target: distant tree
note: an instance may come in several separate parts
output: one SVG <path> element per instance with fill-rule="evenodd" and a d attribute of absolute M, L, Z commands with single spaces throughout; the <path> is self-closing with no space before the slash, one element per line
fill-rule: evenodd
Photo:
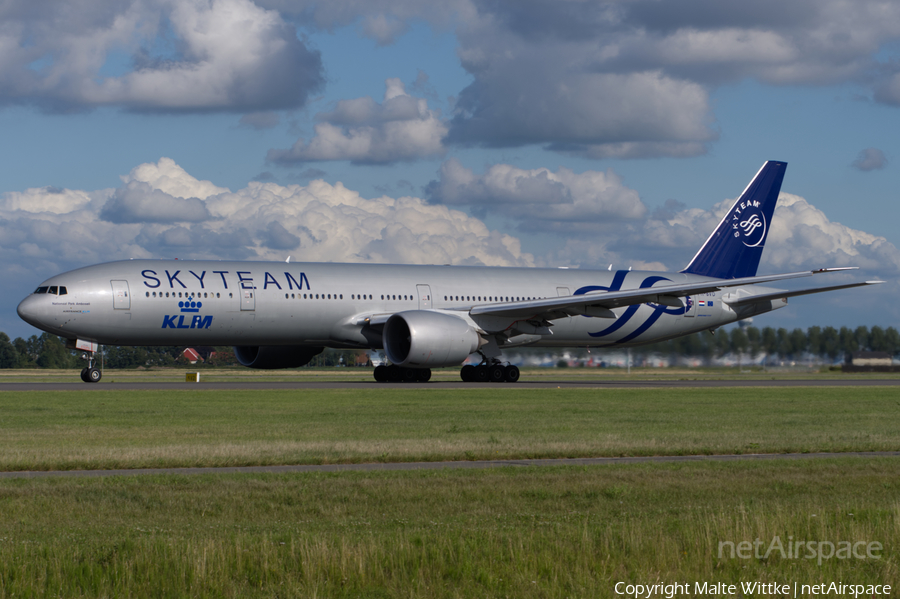
<path fill-rule="evenodd" d="M 878 326 L 873 326 L 869 333 L 869 349 L 873 351 L 881 351 L 886 352 L 890 351 L 888 347 L 887 338 L 884 329 Z"/>
<path fill-rule="evenodd" d="M 36 366 L 35 362 L 36 356 L 32 356 L 29 350 L 29 346 L 28 342 L 20 337 L 18 337 L 13 341 L 13 345 L 16 351 L 18 359 L 17 368 L 27 368 Z"/>
<path fill-rule="evenodd" d="M 893 327 L 889 327 L 885 332 L 885 339 L 886 349 L 884 350 L 893 354 L 900 353 L 900 333 Z"/>
<path fill-rule="evenodd" d="M 0 368 L 17 368 L 19 359 L 18 353 L 9 338 L 5 333 L 0 332 Z"/>
<path fill-rule="evenodd" d="M 146 366 L 148 362 L 148 353 L 143 347 L 113 346 L 105 346 L 105 367 L 114 369 L 129 368 L 136 368 L 140 366 Z"/>
<path fill-rule="evenodd" d="M 766 354 L 770 356 L 777 354 L 778 348 L 778 341 L 776 333 L 774 329 L 770 327 L 765 327 L 761 333 L 761 345 Z"/>
<path fill-rule="evenodd" d="M 839 332 L 840 350 L 844 355 L 859 351 L 859 346 L 854 333 L 849 327 L 841 327 Z"/>
<path fill-rule="evenodd" d="M 866 326 L 859 326 L 854 332 L 854 337 L 856 340 L 857 346 L 859 350 L 871 350 L 871 343 L 869 331 Z"/>
<path fill-rule="evenodd" d="M 762 344 L 761 331 L 756 327 L 748 326 L 745 330 L 749 346 L 749 352 L 754 356 L 760 352 Z"/>
<path fill-rule="evenodd" d="M 840 337 L 838 332 L 834 327 L 828 326 L 823 329 L 821 343 L 821 352 L 833 360 L 838 357 L 841 353 Z"/>
<path fill-rule="evenodd" d="M 790 353 L 795 359 L 799 358 L 807 351 L 808 345 L 808 341 L 807 334 L 802 329 L 796 328 L 790 332 Z"/>
<path fill-rule="evenodd" d="M 822 344 L 822 329 L 818 325 L 808 328 L 806 333 L 807 339 L 807 348 L 810 353 L 817 356 L 824 355 Z"/>
<path fill-rule="evenodd" d="M 715 355 L 719 357 L 723 356 L 731 350 L 730 336 L 725 330 L 719 330 L 718 332 L 713 334 L 713 344 Z"/>
<path fill-rule="evenodd" d="M 42 368 L 57 369 L 65 369 L 74 367 L 75 363 L 75 359 L 71 352 L 67 349 L 59 337 L 44 332 L 39 339 L 37 346 L 38 356 L 36 360 L 37 365 Z"/>
<path fill-rule="evenodd" d="M 776 350 L 780 358 L 784 358 L 793 354 L 790 337 L 788 331 L 784 328 L 779 328 L 776 332 Z"/>
<path fill-rule="evenodd" d="M 740 327 L 736 327 L 731 330 L 730 340 L 731 350 L 738 354 L 746 353 L 749 347 L 749 340 L 745 331 Z"/>

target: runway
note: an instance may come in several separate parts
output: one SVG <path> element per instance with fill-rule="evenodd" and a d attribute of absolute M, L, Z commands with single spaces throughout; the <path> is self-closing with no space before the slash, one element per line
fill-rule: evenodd
<path fill-rule="evenodd" d="M 103 382 L 92 384 L 74 381 L 70 383 L 44 382 L 0 382 L 0 391 L 107 391 L 140 390 L 315 390 L 342 389 L 372 390 L 381 389 L 457 389 L 461 390 L 478 389 L 557 389 L 680 388 L 797 387 L 900 387 L 900 378 L 894 379 L 815 379 L 699 380 L 679 379 L 657 380 L 580 380 L 566 379 L 533 381 L 521 380 L 516 383 L 465 383 L 461 381 L 436 381 L 425 383 L 379 383 L 372 381 L 247 381 L 190 383 L 178 382 Z"/>
<path fill-rule="evenodd" d="M 483 469 L 509 467 L 586 466 L 607 466 L 646 463 L 691 462 L 717 462 L 771 460 L 799 460 L 856 457 L 870 458 L 875 457 L 900 457 L 900 451 L 878 452 L 755 454 L 611 457 L 559 459 L 535 459 L 468 461 L 372 463 L 348 464 L 259 466 L 239 467 L 157 468 L 102 470 L 34 471 L 0 472 L 0 479 L 28 479 L 58 477 L 86 478 L 147 475 L 193 475 L 270 473 L 275 474 L 355 471 L 360 472 L 463 469 Z"/>

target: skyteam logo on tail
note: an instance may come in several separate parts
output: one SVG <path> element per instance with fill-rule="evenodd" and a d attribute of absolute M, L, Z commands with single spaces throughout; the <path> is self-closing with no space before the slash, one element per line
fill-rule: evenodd
<path fill-rule="evenodd" d="M 759 247 L 766 238 L 767 226 L 765 216 L 760 208 L 761 202 L 754 200 L 736 204 L 731 215 L 731 224 L 735 238 L 739 238 L 748 247 Z"/>
<path fill-rule="evenodd" d="M 213 315 L 202 316 L 198 314 L 202 306 L 202 302 L 189 300 L 187 301 L 179 301 L 178 306 L 182 314 L 170 315 L 165 315 L 161 328 L 184 329 L 206 329 L 210 328 L 213 319 Z M 185 314 L 191 315 L 189 323 L 185 321 Z"/>

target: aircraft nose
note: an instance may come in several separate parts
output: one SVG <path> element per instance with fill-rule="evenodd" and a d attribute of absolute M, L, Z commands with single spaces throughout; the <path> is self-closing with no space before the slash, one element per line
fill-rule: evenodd
<path fill-rule="evenodd" d="M 41 321 L 40 316 L 41 316 L 39 307 L 37 304 L 37 299 L 33 296 L 28 296 L 20 302 L 17 308 L 17 312 L 20 318 L 29 324 L 38 328 L 40 328 Z"/>

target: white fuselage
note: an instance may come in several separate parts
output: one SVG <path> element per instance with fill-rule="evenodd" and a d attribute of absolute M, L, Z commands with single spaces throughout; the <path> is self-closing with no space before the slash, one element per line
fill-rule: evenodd
<path fill-rule="evenodd" d="M 303 345 L 342 348 L 377 348 L 379 341 L 365 331 L 366 324 L 386 315 L 412 310 L 436 311 L 458 316 L 478 330 L 490 334 L 501 333 L 528 317 L 504 318 L 471 316 L 468 311 L 478 306 L 642 288 L 658 285 L 710 280 L 694 275 L 640 271 L 595 271 L 561 269 L 308 263 L 145 260 L 130 260 L 91 266 L 54 276 L 40 285 L 52 291 L 29 295 L 18 308 L 23 318 L 38 328 L 64 337 L 114 345 Z M 681 306 L 641 304 L 616 308 L 606 317 L 570 316 L 553 320 L 551 330 L 528 336 L 523 344 L 545 346 L 578 346 L 639 345 L 716 327 L 784 305 L 780 302 L 766 302 L 766 309 L 756 306 L 752 313 L 735 312 L 722 300 L 723 290 L 691 297 Z"/>

